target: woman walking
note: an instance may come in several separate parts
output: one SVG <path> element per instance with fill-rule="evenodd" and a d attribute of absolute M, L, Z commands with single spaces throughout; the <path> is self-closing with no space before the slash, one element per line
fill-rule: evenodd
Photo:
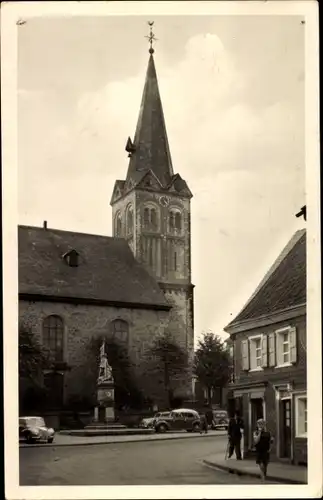
<path fill-rule="evenodd" d="M 267 476 L 267 470 L 270 457 L 271 445 L 273 440 L 271 434 L 266 427 L 266 423 L 264 419 L 259 419 L 257 422 L 257 426 L 256 430 L 254 434 L 254 440 L 256 451 L 256 463 L 259 465 L 261 477 L 262 480 L 265 481 Z"/>

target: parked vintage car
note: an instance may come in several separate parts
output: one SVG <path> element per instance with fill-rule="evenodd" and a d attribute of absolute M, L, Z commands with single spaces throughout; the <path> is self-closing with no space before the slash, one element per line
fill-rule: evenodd
<path fill-rule="evenodd" d="M 19 440 L 22 440 L 28 443 L 32 443 L 40 441 L 43 441 L 48 443 L 52 443 L 54 439 L 55 433 L 54 429 L 47 427 L 43 418 L 39 417 L 27 416 L 29 417 L 19 417 Z"/>
<path fill-rule="evenodd" d="M 168 416 L 162 416 L 156 419 L 154 425 L 156 432 L 160 433 L 168 431 L 186 430 L 188 432 L 196 432 L 200 430 L 200 419 L 199 415 L 195 410 L 187 409 L 182 408 L 171 411 Z"/>
<path fill-rule="evenodd" d="M 220 429 L 218 428 L 226 429 L 228 428 L 229 420 L 227 411 L 223 410 L 213 410 L 213 418 L 212 429 Z"/>
<path fill-rule="evenodd" d="M 141 422 L 140 423 L 140 427 L 145 428 L 154 428 L 155 423 L 158 418 L 165 418 L 169 416 L 170 412 L 170 411 L 166 412 L 160 412 L 156 413 L 153 417 L 143 418 Z"/>

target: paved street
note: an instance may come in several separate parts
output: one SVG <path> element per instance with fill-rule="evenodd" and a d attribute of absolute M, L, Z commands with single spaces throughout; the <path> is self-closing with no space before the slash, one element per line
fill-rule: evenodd
<path fill-rule="evenodd" d="M 216 471 L 202 464 L 200 460 L 214 453 L 225 449 L 227 439 L 223 436 L 204 435 L 198 438 L 178 440 L 135 442 L 87 446 L 20 448 L 20 485 L 127 485 L 131 484 L 138 485 L 223 484 L 260 484 L 259 479 L 233 475 L 225 472 Z"/>

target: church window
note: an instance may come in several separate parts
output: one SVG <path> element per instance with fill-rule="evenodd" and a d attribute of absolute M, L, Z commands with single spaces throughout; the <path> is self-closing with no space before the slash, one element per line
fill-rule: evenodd
<path fill-rule="evenodd" d="M 153 231 L 153 232 L 158 230 L 158 216 L 157 211 L 155 208 L 151 207 L 145 207 L 144 209 L 143 216 L 143 220 L 144 224 L 143 225 L 145 230 L 149 231 Z"/>
<path fill-rule="evenodd" d="M 149 226 L 150 216 L 150 212 L 149 208 L 145 208 L 144 211 L 144 227 L 146 230 Z"/>
<path fill-rule="evenodd" d="M 170 241 L 168 244 L 168 270 L 171 272 L 176 272 L 180 270 L 180 259 L 179 250 L 174 241 Z"/>
<path fill-rule="evenodd" d="M 148 241 L 148 264 L 151 266 L 155 265 L 154 264 L 154 258 L 153 245 L 153 241 L 149 240 Z"/>
<path fill-rule="evenodd" d="M 44 347 L 48 350 L 49 354 L 51 360 L 55 362 L 59 362 L 63 361 L 63 344 L 64 328 L 63 321 L 60 316 L 54 315 L 50 315 L 44 319 L 43 326 L 43 341 Z"/>
<path fill-rule="evenodd" d="M 177 271 L 178 268 L 177 253 L 178 252 L 174 251 L 173 256 L 173 267 L 174 271 Z"/>
<path fill-rule="evenodd" d="M 133 210 L 132 206 L 129 206 L 127 212 L 126 225 L 126 229 L 127 235 L 132 235 L 133 233 L 134 218 L 133 217 Z"/>
<path fill-rule="evenodd" d="M 182 230 L 182 217 L 180 212 L 173 210 L 172 209 L 169 213 L 168 224 L 170 233 L 175 235 L 177 234 L 181 234 Z"/>
<path fill-rule="evenodd" d="M 113 338 L 119 341 L 123 342 L 127 342 L 128 338 L 129 330 L 128 323 L 125 321 L 121 319 L 117 319 L 112 322 L 111 326 L 112 334 Z"/>
<path fill-rule="evenodd" d="M 160 241 L 158 237 L 152 236 L 144 236 L 141 241 L 141 244 L 143 259 L 146 265 L 148 265 L 154 272 L 158 277 L 160 273 Z"/>
<path fill-rule="evenodd" d="M 120 212 L 118 212 L 115 217 L 115 236 L 117 237 L 121 237 L 122 235 L 122 217 Z"/>

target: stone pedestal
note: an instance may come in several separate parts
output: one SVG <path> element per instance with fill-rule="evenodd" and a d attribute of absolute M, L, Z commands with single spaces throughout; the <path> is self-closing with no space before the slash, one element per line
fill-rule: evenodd
<path fill-rule="evenodd" d="M 109 406 L 105 407 L 105 422 L 107 423 L 111 422 L 115 422 L 115 416 L 114 407 L 107 407 Z"/>
<path fill-rule="evenodd" d="M 113 379 L 109 381 L 105 381 L 98 384 L 97 395 L 98 406 L 94 407 L 94 418 L 92 423 L 86 427 L 86 431 L 93 433 L 94 430 L 106 431 L 113 430 L 121 430 L 126 428 L 126 426 L 115 422 L 114 397 L 114 384 Z"/>

